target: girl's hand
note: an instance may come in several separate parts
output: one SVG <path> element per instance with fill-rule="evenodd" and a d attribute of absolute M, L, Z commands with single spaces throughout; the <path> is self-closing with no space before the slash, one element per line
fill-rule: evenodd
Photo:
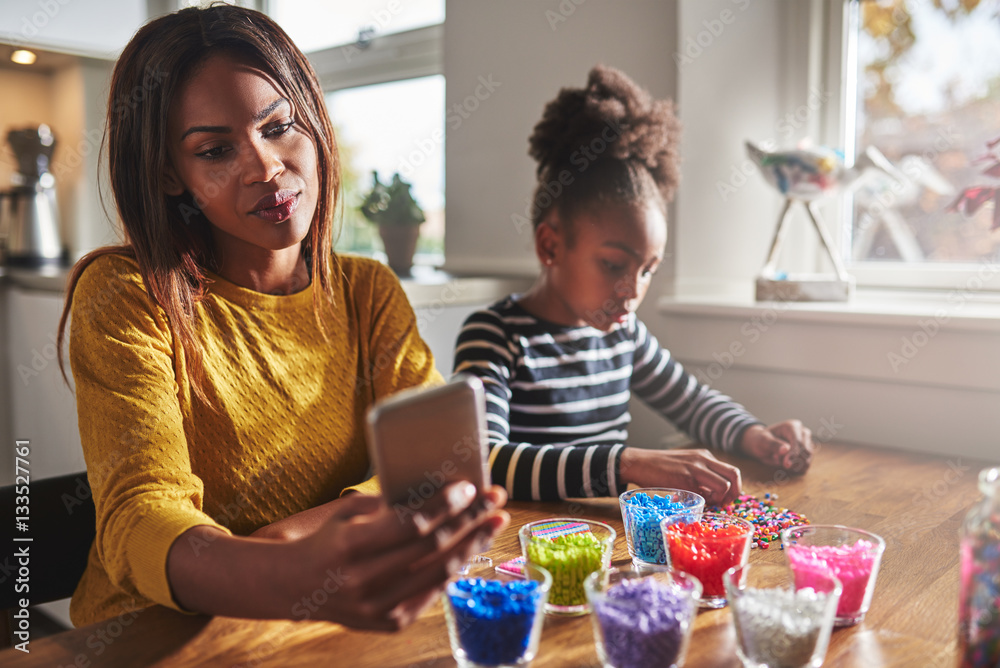
<path fill-rule="evenodd" d="M 811 436 L 811 431 L 798 420 L 788 420 L 766 427 L 756 425 L 747 429 L 742 438 L 740 448 L 746 454 L 766 464 L 797 474 L 803 474 L 809 468 L 814 451 L 814 447 Z"/>
<path fill-rule="evenodd" d="M 506 501 L 506 493 L 502 487 L 493 486 L 477 499 L 471 483 L 455 483 L 445 487 L 414 513 L 408 508 L 389 508 L 380 497 L 349 495 L 328 504 L 329 517 L 317 530 L 288 545 L 300 558 L 287 564 L 289 578 L 286 582 L 301 606 L 292 608 L 292 618 L 325 619 L 355 628 L 395 630 L 410 624 L 425 606 L 432 602 L 448 578 L 476 553 L 481 552 L 509 521 L 508 513 L 498 510 Z M 313 596 L 323 589 L 326 595 Z"/>
<path fill-rule="evenodd" d="M 716 459 L 709 451 L 703 449 L 691 450 L 650 450 L 628 447 L 623 450 L 620 466 L 620 474 L 623 481 L 643 487 L 668 487 L 693 491 L 705 497 L 707 505 L 724 505 L 736 500 L 741 492 L 741 475 L 739 469 Z"/>

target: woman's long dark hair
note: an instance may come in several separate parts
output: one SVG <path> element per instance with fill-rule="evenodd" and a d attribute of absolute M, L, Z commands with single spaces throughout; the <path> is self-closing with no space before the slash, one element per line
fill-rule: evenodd
<path fill-rule="evenodd" d="M 341 183 L 338 149 L 319 82 L 308 60 L 278 25 L 263 13 L 223 3 L 205 8 L 188 8 L 153 20 L 138 31 L 119 57 L 111 81 L 105 138 L 112 194 L 124 231 L 124 244 L 92 250 L 75 265 L 69 277 L 67 296 L 58 331 L 59 363 L 65 377 L 62 343 L 77 281 L 89 264 L 102 255 L 120 254 L 135 258 L 149 294 L 166 313 L 173 336 L 184 351 L 192 390 L 203 400 L 207 399 L 201 386 L 202 349 L 194 334 L 194 307 L 207 293 L 206 269 L 213 269 L 213 245 L 209 225 L 189 192 L 175 198 L 164 191 L 164 175 L 169 163 L 167 143 L 168 114 L 171 104 L 193 72 L 212 55 L 223 53 L 246 60 L 272 77 L 292 104 L 296 120 L 311 136 L 316 148 L 320 191 L 312 225 L 301 249 L 310 263 L 316 315 L 321 324 L 321 311 L 334 301 L 330 277 L 334 213 L 339 199 Z"/>

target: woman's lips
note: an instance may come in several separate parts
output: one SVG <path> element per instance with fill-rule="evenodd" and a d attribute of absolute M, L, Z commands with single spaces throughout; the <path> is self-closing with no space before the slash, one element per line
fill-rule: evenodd
<path fill-rule="evenodd" d="M 289 218 L 297 207 L 299 200 L 299 195 L 293 191 L 280 191 L 277 193 L 266 196 L 257 202 L 254 209 L 251 214 L 270 222 L 280 222 Z"/>

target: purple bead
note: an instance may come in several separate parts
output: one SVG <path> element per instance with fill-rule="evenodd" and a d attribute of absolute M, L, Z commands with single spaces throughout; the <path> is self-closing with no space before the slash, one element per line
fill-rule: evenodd
<path fill-rule="evenodd" d="M 691 600 L 649 577 L 634 581 L 624 581 L 608 590 L 606 597 L 594 606 L 594 613 L 601 627 L 604 650 L 609 663 L 619 668 L 647 668 L 654 666 L 673 664 L 678 658 L 690 620 L 692 605 Z"/>

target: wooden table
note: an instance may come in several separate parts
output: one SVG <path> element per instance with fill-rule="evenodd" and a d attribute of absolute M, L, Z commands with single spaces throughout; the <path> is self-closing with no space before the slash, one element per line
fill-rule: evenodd
<path fill-rule="evenodd" d="M 745 460 L 730 458 L 743 469 L 745 490 L 750 494 L 780 493 L 778 504 L 807 515 L 813 523 L 834 523 L 863 528 L 883 536 L 887 544 L 871 609 L 861 625 L 834 631 L 825 665 L 876 668 L 882 666 L 918 667 L 955 666 L 957 657 L 958 528 L 967 510 L 978 497 L 976 478 L 982 463 L 851 446 L 822 444 L 811 471 L 805 477 L 790 480 Z M 192 666 L 287 667 L 339 666 L 383 668 L 435 668 L 453 665 L 441 605 L 436 603 L 410 628 L 397 634 L 359 632 L 322 622 L 259 621 L 183 615 L 159 606 L 30 643 L 30 656 L 11 649 L 0 654 L 0 665 L 42 667 L 87 666 Z M 520 553 L 516 529 L 527 521 L 560 515 L 601 519 L 622 530 L 617 500 L 602 499 L 551 504 L 510 503 L 513 521 L 488 554 L 497 564 Z M 535 668 L 598 666 L 589 617 L 546 619 Z M 730 611 L 724 609 L 699 613 L 685 666 L 738 667 Z M 751 560 L 784 561 L 781 550 L 752 550 Z M 620 533 L 613 558 L 617 564 L 628 563 L 624 537 Z"/>

